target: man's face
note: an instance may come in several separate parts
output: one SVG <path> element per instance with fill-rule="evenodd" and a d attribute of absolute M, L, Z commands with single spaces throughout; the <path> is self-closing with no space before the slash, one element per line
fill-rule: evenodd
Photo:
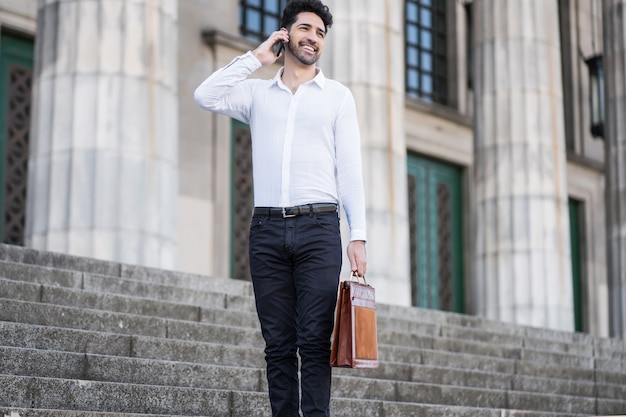
<path fill-rule="evenodd" d="M 303 64 L 308 65 L 314 65 L 319 59 L 323 49 L 326 32 L 324 24 L 321 18 L 317 15 L 310 12 L 303 12 L 298 14 L 296 22 L 291 27 L 289 34 L 288 50 L 298 60 Z"/>

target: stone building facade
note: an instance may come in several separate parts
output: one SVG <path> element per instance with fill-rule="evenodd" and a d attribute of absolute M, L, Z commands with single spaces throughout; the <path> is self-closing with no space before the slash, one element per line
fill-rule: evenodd
<path fill-rule="evenodd" d="M 479 315 L 501 321 L 624 338 L 626 327 L 626 68 L 625 0 L 326 0 L 335 18 L 320 65 L 327 76 L 345 83 L 355 95 L 360 121 L 368 222 L 368 280 L 376 287 L 378 301 Z M 250 141 L 248 128 L 237 121 L 201 111 L 192 100 L 194 88 L 209 74 L 255 46 L 277 26 L 283 0 L 0 0 L 0 133 L 2 140 L 2 241 L 55 251 L 208 275 L 247 279 L 247 224 L 251 212 Z M 279 64 L 254 72 L 253 77 L 273 77 Z"/>

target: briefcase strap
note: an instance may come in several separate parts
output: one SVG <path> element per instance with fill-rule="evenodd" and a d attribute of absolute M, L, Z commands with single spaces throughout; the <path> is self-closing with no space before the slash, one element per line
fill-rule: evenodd
<path fill-rule="evenodd" d="M 368 285 L 366 281 L 365 276 L 362 276 L 362 277 L 358 275 L 357 271 L 352 271 L 350 278 L 351 281 L 355 281 L 360 283 L 361 278 L 363 280 L 363 284 Z"/>

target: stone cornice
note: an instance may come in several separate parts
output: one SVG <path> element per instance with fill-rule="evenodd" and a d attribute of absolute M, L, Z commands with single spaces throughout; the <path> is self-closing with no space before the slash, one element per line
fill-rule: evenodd
<path fill-rule="evenodd" d="M 567 161 L 587 168 L 601 173 L 605 173 L 605 167 L 604 163 L 572 152 L 568 150 L 567 153 Z"/>
<path fill-rule="evenodd" d="M 434 103 L 428 103 L 408 97 L 406 97 L 405 104 L 406 102 L 406 107 L 412 109 L 446 119 L 452 122 L 471 128 L 473 127 L 473 120 L 470 116 L 464 115 L 455 110 L 455 109 Z"/>
<path fill-rule="evenodd" d="M 202 40 L 208 47 L 213 48 L 216 46 L 224 46 L 242 51 L 243 52 L 253 49 L 259 44 L 243 37 L 234 35 L 214 29 L 206 29 L 202 31 Z"/>

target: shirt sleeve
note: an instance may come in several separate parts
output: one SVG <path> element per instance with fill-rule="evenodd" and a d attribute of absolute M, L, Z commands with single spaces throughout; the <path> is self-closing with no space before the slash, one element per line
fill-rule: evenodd
<path fill-rule="evenodd" d="M 350 240 L 366 240 L 366 216 L 364 190 L 362 172 L 360 134 L 354 97 L 348 89 L 343 103 L 340 108 L 335 125 L 335 146 L 337 166 L 337 179 L 341 199 L 347 218 L 350 229 Z"/>
<path fill-rule="evenodd" d="M 252 100 L 252 89 L 249 83 L 244 82 L 250 74 L 262 66 L 256 57 L 250 51 L 236 58 L 226 66 L 216 71 L 200 84 L 196 89 L 194 93 L 194 100 L 203 109 L 232 117 L 245 123 L 249 123 L 250 115 L 250 108 Z"/>

